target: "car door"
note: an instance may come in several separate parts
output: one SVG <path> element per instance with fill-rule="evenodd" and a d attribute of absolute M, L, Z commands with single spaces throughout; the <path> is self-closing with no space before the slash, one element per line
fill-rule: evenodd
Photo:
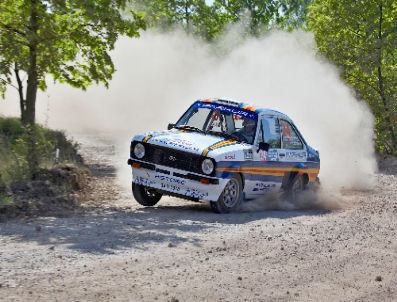
<path fill-rule="evenodd" d="M 278 153 L 278 160 L 283 163 L 285 167 L 295 168 L 300 164 L 307 162 L 307 152 L 306 147 L 302 139 L 295 128 L 292 123 L 284 119 L 280 119 L 279 121 L 281 133 L 281 148 Z"/>
<path fill-rule="evenodd" d="M 262 195 L 269 192 L 277 190 L 281 187 L 282 179 L 278 166 L 278 154 L 281 150 L 281 133 L 278 119 L 276 116 L 266 115 L 260 118 L 259 121 L 256 143 L 253 147 L 253 158 L 254 166 L 253 173 L 251 177 L 252 180 L 250 184 L 250 192 L 253 196 Z M 260 150 L 258 145 L 262 142 L 269 144 L 269 150 Z"/>

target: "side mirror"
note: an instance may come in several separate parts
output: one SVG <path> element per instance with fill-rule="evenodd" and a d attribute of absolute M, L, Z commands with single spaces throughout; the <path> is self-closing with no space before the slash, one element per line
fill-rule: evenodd
<path fill-rule="evenodd" d="M 169 123 L 167 129 L 170 130 L 175 127 L 175 124 L 171 123 Z"/>
<path fill-rule="evenodd" d="M 270 147 L 270 145 L 269 144 L 264 142 L 260 142 L 259 145 L 259 147 L 257 151 L 258 152 L 261 150 L 268 152 L 268 151 Z"/>

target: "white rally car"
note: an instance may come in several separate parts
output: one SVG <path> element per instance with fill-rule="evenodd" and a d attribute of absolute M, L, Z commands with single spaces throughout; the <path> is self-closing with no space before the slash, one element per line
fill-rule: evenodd
<path fill-rule="evenodd" d="M 297 128 L 288 116 L 277 111 L 266 109 L 259 109 L 240 103 L 219 99 L 196 100 L 175 124 L 169 124 L 167 131 L 156 131 L 137 135 L 132 139 L 128 163 L 132 168 L 132 191 L 137 202 L 145 206 L 153 206 L 161 199 L 162 195 L 170 195 L 188 199 L 209 201 L 213 210 L 218 213 L 226 213 L 236 210 L 243 201 L 255 199 L 270 192 L 282 192 L 285 197 L 295 201 L 300 192 L 317 183 L 320 166 L 319 153 L 308 145 Z"/>

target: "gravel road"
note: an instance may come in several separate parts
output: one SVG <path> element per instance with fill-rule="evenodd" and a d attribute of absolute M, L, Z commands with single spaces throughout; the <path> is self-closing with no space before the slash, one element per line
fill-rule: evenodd
<path fill-rule="evenodd" d="M 166 198 L 155 208 L 143 208 L 135 203 L 129 195 L 116 185 L 115 152 L 110 140 L 87 137 L 83 142 L 83 153 L 94 173 L 90 193 L 84 194 L 83 211 L 68 217 L 44 217 L 10 221 L 0 224 L 0 301 L 264 301 L 397 301 L 397 176 L 390 171 L 386 174 L 377 174 L 375 189 L 368 191 L 346 191 L 340 198 L 344 206 L 337 210 L 252 211 L 226 215 L 213 214 L 208 205 Z"/>

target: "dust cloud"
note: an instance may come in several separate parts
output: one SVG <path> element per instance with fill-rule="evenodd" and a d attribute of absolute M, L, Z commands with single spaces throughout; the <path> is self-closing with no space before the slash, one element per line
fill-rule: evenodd
<path fill-rule="evenodd" d="M 242 203 L 239 210 L 243 212 L 252 212 L 268 210 L 280 210 L 284 211 L 297 210 L 322 210 L 329 211 L 338 210 L 349 206 L 346 199 L 342 196 L 338 190 L 332 190 L 328 187 L 321 187 L 316 190 L 306 190 L 301 193 L 297 199 L 293 202 L 281 197 L 278 193 L 271 194 L 261 197 L 249 202 Z"/>
<path fill-rule="evenodd" d="M 117 69 L 109 88 L 95 86 L 84 92 L 60 84 L 50 85 L 48 91 L 39 95 L 38 118 L 43 123 L 47 122 L 50 127 L 65 129 L 73 135 L 77 133 L 89 133 L 112 136 L 117 141 L 120 163 L 120 180 L 129 189 L 130 172 L 126 164 L 130 137 L 137 132 L 158 129 L 165 129 L 167 124 L 176 120 L 195 99 L 209 97 L 225 97 L 284 112 L 292 118 L 310 145 L 319 150 L 322 163 L 320 175 L 323 188 L 334 192 L 344 188 L 369 188 L 372 183 L 372 176 L 376 169 L 373 145 L 373 118 L 367 106 L 355 98 L 354 92 L 340 80 L 338 69 L 316 54 L 313 35 L 299 31 L 291 33 L 273 31 L 262 38 L 236 39 L 236 30 L 213 45 L 193 38 L 179 31 L 169 33 L 144 32 L 140 39 L 120 39 L 112 55 Z M 17 97 L 9 92 L 7 102 L 0 104 L 0 113 L 12 113 L 16 110 L 11 108 L 17 102 Z"/>

